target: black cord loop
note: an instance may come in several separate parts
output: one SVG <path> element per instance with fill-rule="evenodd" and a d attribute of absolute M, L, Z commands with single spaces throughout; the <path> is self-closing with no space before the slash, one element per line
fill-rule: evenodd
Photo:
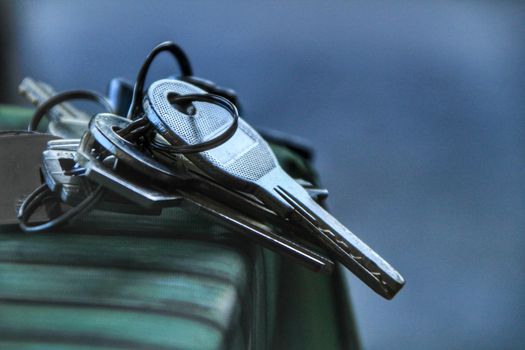
<path fill-rule="evenodd" d="M 104 193 L 103 187 L 99 186 L 80 203 L 61 215 L 41 224 L 30 224 L 29 219 L 38 208 L 48 199 L 52 198 L 59 202 L 59 199 L 49 188 L 46 184 L 43 184 L 38 187 L 28 196 L 24 200 L 18 211 L 18 215 L 19 225 L 24 232 L 33 232 L 54 229 L 64 225 L 74 219 L 90 210 L 100 200 Z"/>
<path fill-rule="evenodd" d="M 113 113 L 113 108 L 110 103 L 105 97 L 98 93 L 94 91 L 86 90 L 72 90 L 59 93 L 51 97 L 36 109 L 34 113 L 30 123 L 28 127 L 28 131 L 35 131 L 38 127 L 42 119 L 47 112 L 56 105 L 64 102 L 70 100 L 76 99 L 80 99 L 92 101 L 98 103 L 105 108 L 108 112 Z"/>
<path fill-rule="evenodd" d="M 182 76 L 186 76 L 193 75 L 192 67 L 188 58 L 184 51 L 179 46 L 172 42 L 167 41 L 158 45 L 149 53 L 140 69 L 134 86 L 132 100 L 128 111 L 127 118 L 131 119 L 142 112 L 142 101 L 144 87 L 146 76 L 152 62 L 159 53 L 166 51 L 172 54 L 178 63 L 181 71 Z"/>

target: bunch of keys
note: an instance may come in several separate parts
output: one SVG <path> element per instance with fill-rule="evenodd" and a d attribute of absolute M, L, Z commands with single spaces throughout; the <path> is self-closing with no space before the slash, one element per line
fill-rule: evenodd
<path fill-rule="evenodd" d="M 316 201 L 321 191 L 291 177 L 281 168 L 271 148 L 255 129 L 239 116 L 235 103 L 224 95 L 212 94 L 193 83 L 192 79 L 164 79 L 155 81 L 143 95 L 143 81 L 148 67 L 157 52 L 148 57 L 146 68 L 142 68 L 136 83 L 127 118 L 111 113 L 99 113 L 92 117 L 81 139 L 59 140 L 50 141 L 44 154 L 41 167 L 45 184 L 24 202 L 20 210 L 21 227 L 31 230 L 28 220 L 33 211 L 45 198 L 54 197 L 75 207 L 71 218 L 93 208 L 123 212 L 158 214 L 163 208 L 176 206 L 206 215 L 234 232 L 241 234 L 316 271 L 331 272 L 334 267 L 334 258 L 381 296 L 390 299 L 402 288 L 404 281 L 398 272 L 329 213 Z M 314 248 L 319 246 L 328 256 Z"/>

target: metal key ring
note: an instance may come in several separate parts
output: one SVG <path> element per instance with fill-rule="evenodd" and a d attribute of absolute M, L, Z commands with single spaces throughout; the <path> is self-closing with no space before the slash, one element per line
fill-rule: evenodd
<path fill-rule="evenodd" d="M 94 91 L 86 90 L 72 90 L 59 93 L 53 96 L 47 100 L 35 110 L 34 114 L 28 127 L 28 131 L 35 131 L 43 117 L 48 111 L 56 105 L 64 102 L 69 100 L 78 99 L 88 100 L 94 102 L 98 103 L 106 109 L 109 113 L 114 113 L 113 108 L 109 102 L 105 97 L 98 93 Z"/>
<path fill-rule="evenodd" d="M 93 138 L 108 152 L 131 167 L 143 174 L 147 175 L 154 179 L 169 183 L 177 182 L 181 180 L 181 175 L 171 169 L 167 166 L 148 156 L 143 152 L 133 143 L 125 139 L 120 135 L 120 131 L 125 130 L 133 123 L 131 120 L 112 114 L 106 113 L 99 113 L 90 121 L 90 131 Z"/>
<path fill-rule="evenodd" d="M 61 226 L 72 220 L 74 218 L 90 210 L 101 198 L 104 192 L 102 186 L 98 186 L 95 190 L 80 203 L 76 206 L 61 215 L 41 224 L 29 224 L 29 219 L 40 206 L 43 205 L 45 200 L 49 198 L 55 198 L 58 200 L 46 184 L 42 184 L 24 199 L 18 211 L 18 215 L 19 225 L 22 230 L 26 232 L 33 232 L 53 229 Z"/>
<path fill-rule="evenodd" d="M 202 152 L 219 146 L 229 140 L 235 133 L 237 129 L 239 116 L 236 106 L 232 102 L 221 96 L 210 94 L 188 94 L 186 95 L 180 95 L 170 98 L 170 102 L 171 104 L 179 102 L 205 102 L 214 104 L 224 108 L 231 114 L 233 121 L 226 131 L 212 139 L 198 144 L 190 145 L 163 145 L 159 143 L 153 143 L 154 147 L 172 153 L 185 154 Z M 190 115 L 187 117 L 193 118 L 196 116 Z"/>

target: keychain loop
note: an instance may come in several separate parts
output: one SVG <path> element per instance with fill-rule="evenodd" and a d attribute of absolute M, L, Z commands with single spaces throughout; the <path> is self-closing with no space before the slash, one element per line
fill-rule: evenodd
<path fill-rule="evenodd" d="M 149 53 L 139 71 L 133 90 L 133 94 L 130 106 L 127 115 L 127 119 L 132 119 L 142 111 L 142 106 L 141 101 L 143 94 L 145 80 L 151 64 L 158 54 L 162 52 L 167 51 L 172 54 L 178 63 L 181 71 L 182 76 L 189 76 L 193 75 L 192 67 L 188 58 L 184 51 L 179 46 L 172 42 L 167 41 L 158 45 Z"/>
<path fill-rule="evenodd" d="M 41 224 L 30 224 L 29 221 L 30 218 L 38 208 L 44 204 L 45 200 L 52 198 L 57 199 L 53 192 L 52 192 L 46 184 L 42 184 L 24 199 L 18 211 L 18 215 L 19 225 L 22 230 L 26 232 L 32 232 L 55 229 L 67 223 L 88 211 L 100 200 L 104 192 L 103 187 L 99 186 L 79 204 L 61 215 Z"/>

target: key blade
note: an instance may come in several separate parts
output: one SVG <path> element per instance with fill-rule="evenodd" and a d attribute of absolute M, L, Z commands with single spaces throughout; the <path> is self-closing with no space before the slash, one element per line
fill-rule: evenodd
<path fill-rule="evenodd" d="M 31 103 L 35 106 L 37 106 L 43 103 L 52 96 L 56 94 L 53 88 L 47 84 L 35 80 L 29 77 L 25 77 L 21 82 L 18 87 L 18 92 Z"/>
<path fill-rule="evenodd" d="M 335 252 L 341 259 L 342 263 L 367 285 L 377 293 L 387 299 L 392 299 L 403 286 L 405 282 L 402 276 L 387 262 L 349 230 L 323 209 L 314 203 L 309 196 L 305 196 L 299 191 L 299 196 L 295 196 L 282 187 L 278 187 L 274 190 L 281 196 L 295 209 L 295 213 L 290 219 L 305 223 L 313 230 L 319 234 L 322 241 L 327 242 L 330 248 L 334 247 L 333 242 L 336 242 L 338 248 Z"/>
<path fill-rule="evenodd" d="M 188 170 L 191 175 L 195 177 L 191 184 L 191 190 L 205 194 L 208 198 L 224 204 L 241 212 L 245 215 L 251 218 L 256 218 L 257 221 L 273 227 L 278 227 L 280 232 L 294 240 L 307 238 L 308 236 L 303 228 L 291 222 L 280 217 L 274 212 L 268 208 L 254 196 L 249 194 L 234 190 L 218 182 L 199 171 L 195 168 L 190 167 Z"/>
<path fill-rule="evenodd" d="M 328 273 L 332 272 L 334 265 L 332 260 L 309 249 L 302 245 L 277 234 L 269 227 L 224 204 L 211 199 L 210 197 L 195 191 L 186 191 L 178 189 L 177 192 L 184 198 L 182 207 L 188 206 L 193 207 L 189 210 L 197 209 L 213 219 L 218 223 L 243 235 L 270 249 L 274 250 L 297 261 L 307 268 L 317 272 Z"/>
<path fill-rule="evenodd" d="M 181 208 L 190 203 L 190 207 L 196 208 L 222 225 L 251 239 L 270 249 L 296 260 L 306 267 L 314 271 L 324 273 L 331 273 L 334 267 L 334 262 L 327 257 L 309 248 L 305 242 L 300 241 L 299 236 L 302 236 L 296 226 L 279 217 L 251 196 L 236 191 L 222 185 L 202 172 L 189 161 L 182 157 L 179 161 L 187 162 L 186 168 L 192 179 L 185 186 L 177 187 L 176 191 L 184 198 Z"/>

